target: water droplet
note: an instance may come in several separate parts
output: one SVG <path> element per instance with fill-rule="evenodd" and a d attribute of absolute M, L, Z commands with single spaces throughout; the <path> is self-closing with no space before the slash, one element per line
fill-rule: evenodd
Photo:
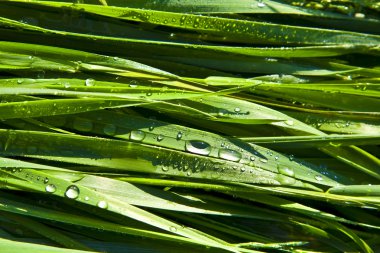
<path fill-rule="evenodd" d="M 186 175 L 189 176 L 191 176 L 191 171 L 189 171 L 191 170 L 187 171 Z"/>
<path fill-rule="evenodd" d="M 189 140 L 191 141 L 187 141 L 185 145 L 186 150 L 192 153 L 203 155 L 207 155 L 211 152 L 211 148 L 210 144 L 207 143 L 199 140 Z"/>
<path fill-rule="evenodd" d="M 220 149 L 219 152 L 219 156 L 220 158 L 236 162 L 241 160 L 242 156 L 243 155 L 239 152 L 234 150 L 228 149 Z"/>
<path fill-rule="evenodd" d="M 246 168 L 245 167 L 241 167 L 241 172 L 245 172 Z"/>
<path fill-rule="evenodd" d="M 160 133 L 160 135 L 158 135 L 156 139 L 158 140 L 156 141 L 160 141 L 159 142 L 163 140 L 164 139 L 164 135 L 163 137 Z"/>
<path fill-rule="evenodd" d="M 323 179 L 324 178 L 320 175 L 316 175 L 315 178 L 317 181 L 322 181 Z"/>
<path fill-rule="evenodd" d="M 23 80 L 22 79 L 18 79 L 17 82 L 17 84 L 22 84 L 23 82 Z"/>
<path fill-rule="evenodd" d="M 136 141 L 142 141 L 145 137 L 146 136 L 145 132 L 144 132 L 140 130 L 134 130 L 132 131 L 131 131 L 130 135 L 130 139 Z"/>
<path fill-rule="evenodd" d="M 237 107 L 233 110 L 237 113 L 238 113 L 242 110 L 238 107 Z"/>
<path fill-rule="evenodd" d="M 169 230 L 172 232 L 176 232 L 177 230 L 177 228 L 173 226 L 170 226 Z"/>
<path fill-rule="evenodd" d="M 264 158 L 260 158 L 259 161 L 263 163 L 267 163 L 268 161 L 268 160 Z"/>
<path fill-rule="evenodd" d="M 139 85 L 138 81 L 134 80 L 133 80 L 129 83 L 129 87 L 134 88 L 138 87 L 138 83 Z"/>
<path fill-rule="evenodd" d="M 65 195 L 65 196 L 71 199 L 76 199 L 79 195 L 80 192 L 78 187 L 74 185 L 69 186 L 66 190 Z"/>
<path fill-rule="evenodd" d="M 102 200 L 98 202 L 97 205 L 99 208 L 103 209 L 107 209 L 108 205 L 108 203 L 106 201 Z"/>
<path fill-rule="evenodd" d="M 49 178 L 46 177 L 44 180 L 44 184 L 47 184 L 49 182 Z"/>
<path fill-rule="evenodd" d="M 292 161 L 294 160 L 294 155 L 289 155 L 289 160 Z"/>
<path fill-rule="evenodd" d="M 95 80 L 91 78 L 89 78 L 85 80 L 85 86 L 89 86 L 88 87 L 96 85 L 95 84 Z"/>
<path fill-rule="evenodd" d="M 183 134 L 180 130 L 177 134 L 176 139 L 179 140 L 182 138 Z"/>
<path fill-rule="evenodd" d="M 277 160 L 280 158 L 277 156 L 275 156 L 274 159 Z"/>
<path fill-rule="evenodd" d="M 284 167 L 279 165 L 278 167 L 278 171 L 282 174 L 287 176 L 294 177 L 295 174 L 293 169 L 292 169 L 288 167 Z"/>
<path fill-rule="evenodd" d="M 49 193 L 54 193 L 56 190 L 57 189 L 55 185 L 53 184 L 48 184 L 47 186 L 46 184 L 45 191 Z"/>
<path fill-rule="evenodd" d="M 256 157 L 255 159 L 255 156 L 251 156 L 250 159 L 250 161 L 253 161 L 251 162 L 255 161 Z"/>
<path fill-rule="evenodd" d="M 107 135 L 111 135 L 111 136 L 116 134 L 116 129 L 117 129 L 115 125 L 111 124 L 108 124 L 103 128 L 103 132 Z"/>
<path fill-rule="evenodd" d="M 257 4 L 258 7 L 261 8 L 265 7 L 267 5 L 262 1 L 264 0 L 259 0 Z"/>
<path fill-rule="evenodd" d="M 81 131 L 85 131 L 86 132 L 91 131 L 93 127 L 93 123 L 90 121 L 85 119 L 77 118 L 75 119 L 74 120 L 73 125 L 74 129 Z"/>
<path fill-rule="evenodd" d="M 89 201 L 90 198 L 87 196 L 83 199 L 86 201 Z"/>
<path fill-rule="evenodd" d="M 162 168 L 161 166 L 162 171 L 166 172 L 169 171 L 169 167 L 167 166 L 162 165 Z"/>
<path fill-rule="evenodd" d="M 228 112 L 228 111 L 224 109 L 220 109 L 219 108 L 218 113 L 219 116 L 223 116 L 229 113 Z"/>

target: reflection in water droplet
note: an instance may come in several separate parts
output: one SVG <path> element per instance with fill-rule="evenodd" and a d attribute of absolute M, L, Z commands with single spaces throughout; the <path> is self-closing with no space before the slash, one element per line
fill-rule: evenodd
<path fill-rule="evenodd" d="M 71 199 L 76 199 L 79 195 L 80 192 L 78 187 L 74 185 L 69 186 L 66 190 L 65 195 L 65 196 Z"/>
<path fill-rule="evenodd" d="M 290 167 L 285 167 L 278 165 L 278 171 L 282 174 L 287 176 L 294 177 L 295 174 L 293 169 L 289 168 Z"/>
<path fill-rule="evenodd" d="M 102 200 L 98 202 L 97 205 L 98 207 L 102 209 L 106 209 L 108 207 L 108 203 L 106 201 Z"/>
<path fill-rule="evenodd" d="M 220 149 L 219 152 L 219 156 L 220 158 L 236 162 L 241 160 L 242 156 L 242 154 L 241 153 L 234 150 L 228 149 Z"/>
<path fill-rule="evenodd" d="M 191 141 L 187 141 L 185 145 L 186 150 L 192 153 L 203 155 L 208 155 L 211 151 L 211 147 L 208 143 L 198 140 L 189 140 Z"/>
<path fill-rule="evenodd" d="M 107 124 L 103 129 L 104 134 L 108 135 L 112 135 L 111 136 L 116 134 L 116 126 L 112 124 Z"/>
<path fill-rule="evenodd" d="M 140 130 L 132 130 L 130 134 L 130 139 L 136 141 L 142 141 L 145 137 L 146 136 L 145 132 L 144 132 Z"/>
<path fill-rule="evenodd" d="M 160 141 L 159 142 L 163 140 L 164 139 L 164 135 L 163 137 L 160 133 L 160 135 L 158 135 L 156 139 L 158 140 L 156 141 Z"/>
<path fill-rule="evenodd" d="M 47 186 L 46 184 L 45 191 L 49 193 L 54 193 L 56 190 L 56 186 L 53 184 L 48 184 Z"/>
<path fill-rule="evenodd" d="M 89 86 L 94 86 L 95 82 L 95 80 L 91 78 L 89 78 L 85 80 L 85 86 L 91 87 Z"/>
<path fill-rule="evenodd" d="M 81 131 L 91 131 L 93 127 L 93 123 L 91 121 L 84 119 L 79 118 L 75 118 L 73 124 L 74 129 Z"/>
<path fill-rule="evenodd" d="M 322 181 L 323 179 L 324 178 L 320 175 L 316 175 L 315 178 L 317 181 Z"/>

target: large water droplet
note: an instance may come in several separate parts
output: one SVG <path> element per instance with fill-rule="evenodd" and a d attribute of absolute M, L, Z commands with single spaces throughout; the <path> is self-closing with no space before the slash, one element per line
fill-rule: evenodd
<path fill-rule="evenodd" d="M 208 155 L 211 151 L 211 145 L 203 141 L 197 140 L 189 140 L 191 141 L 187 141 L 185 145 L 186 150 L 192 153 L 203 155 Z"/>
<path fill-rule="evenodd" d="M 111 124 L 108 124 L 103 128 L 103 132 L 107 135 L 115 135 L 116 133 L 116 129 L 117 129 L 115 125 Z"/>
<path fill-rule="evenodd" d="M 85 86 L 89 86 L 88 87 L 96 85 L 95 84 L 95 80 L 91 78 L 89 78 L 85 80 Z"/>
<path fill-rule="evenodd" d="M 98 202 L 97 205 L 99 208 L 106 209 L 108 207 L 108 203 L 106 201 L 102 200 Z"/>
<path fill-rule="evenodd" d="M 236 162 L 241 160 L 242 156 L 243 155 L 239 152 L 234 150 L 228 149 L 220 149 L 219 152 L 219 156 L 220 158 Z"/>
<path fill-rule="evenodd" d="M 280 166 L 279 164 L 278 169 L 279 173 L 280 173 L 287 176 L 294 177 L 295 174 L 293 169 L 292 169 L 288 167 Z"/>
<path fill-rule="evenodd" d="M 76 199 L 79 195 L 80 191 L 78 187 L 74 185 L 69 186 L 66 190 L 65 195 L 65 196 L 71 199 Z"/>
<path fill-rule="evenodd" d="M 132 131 L 131 131 L 130 135 L 130 139 L 136 141 L 142 141 L 145 137 L 146 136 L 145 132 L 144 132 L 140 130 L 134 130 Z"/>
<path fill-rule="evenodd" d="M 93 127 L 93 123 L 90 121 L 85 119 L 77 118 L 75 119 L 74 120 L 73 125 L 74 129 L 81 131 L 85 131 L 86 132 L 91 131 Z"/>
<path fill-rule="evenodd" d="M 46 184 L 45 191 L 49 193 L 54 193 L 56 190 L 57 189 L 55 185 L 53 184 L 48 184 L 47 186 Z"/>

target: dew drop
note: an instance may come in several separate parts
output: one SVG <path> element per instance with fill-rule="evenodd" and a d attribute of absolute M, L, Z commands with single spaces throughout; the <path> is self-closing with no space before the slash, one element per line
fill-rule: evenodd
<path fill-rule="evenodd" d="M 140 130 L 134 130 L 132 131 L 131 131 L 130 135 L 130 139 L 136 141 L 142 141 L 145 137 L 146 136 L 145 132 L 144 132 Z"/>
<path fill-rule="evenodd" d="M 241 167 L 241 172 L 245 172 L 246 168 L 245 167 Z"/>
<path fill-rule="evenodd" d="M 323 179 L 324 178 L 320 175 L 316 175 L 315 178 L 317 181 L 322 181 Z"/>
<path fill-rule="evenodd" d="M 211 145 L 203 141 L 197 140 L 189 140 L 191 141 L 186 141 L 185 148 L 188 151 L 192 153 L 203 155 L 208 155 L 211 151 Z"/>
<path fill-rule="evenodd" d="M 237 113 L 238 113 L 242 110 L 238 107 L 237 107 L 233 110 Z"/>
<path fill-rule="evenodd" d="M 95 80 L 91 78 L 89 78 L 85 80 L 85 86 L 90 87 L 90 86 L 94 86 L 95 84 Z"/>
<path fill-rule="evenodd" d="M 266 159 L 262 158 L 258 159 L 261 161 L 259 162 L 266 163 L 269 161 Z"/>
<path fill-rule="evenodd" d="M 179 140 L 182 138 L 183 134 L 180 130 L 177 134 L 176 139 Z"/>
<path fill-rule="evenodd" d="M 43 182 L 45 183 L 43 184 L 47 184 L 49 182 L 49 178 L 46 177 Z"/>
<path fill-rule="evenodd" d="M 161 166 L 162 171 L 166 172 L 169 171 L 169 167 L 167 166 L 162 165 L 162 168 Z"/>
<path fill-rule="evenodd" d="M 294 160 L 294 155 L 289 155 L 289 160 L 292 161 Z"/>
<path fill-rule="evenodd" d="M 57 189 L 55 185 L 53 184 L 48 184 L 47 186 L 46 184 L 45 191 L 49 193 L 54 193 L 56 190 Z"/>
<path fill-rule="evenodd" d="M 133 80 L 129 83 L 129 86 L 130 88 L 134 88 L 138 87 L 138 81 L 134 80 Z"/>
<path fill-rule="evenodd" d="M 284 167 L 279 165 L 278 167 L 278 171 L 282 174 L 287 176 L 294 177 L 295 174 L 293 169 L 292 169 L 288 167 Z"/>
<path fill-rule="evenodd" d="M 171 232 L 176 232 L 177 230 L 177 228 L 173 226 L 170 226 L 169 229 Z"/>
<path fill-rule="evenodd" d="M 220 149 L 219 152 L 219 157 L 226 160 L 234 161 L 236 162 L 241 160 L 242 156 L 243 155 L 239 152 L 234 150 L 228 149 Z"/>
<path fill-rule="evenodd" d="M 259 0 L 257 4 L 258 7 L 261 8 L 265 7 L 267 5 L 262 1 L 264 0 Z"/>
<path fill-rule="evenodd" d="M 156 139 L 158 140 L 156 141 L 160 141 L 159 142 L 163 140 L 164 139 L 164 135 L 163 137 L 160 133 L 160 135 L 158 135 Z"/>
<path fill-rule="evenodd" d="M 66 190 L 65 195 L 65 196 L 71 199 L 75 199 L 78 198 L 80 192 L 78 187 L 74 185 L 69 186 Z"/>
<path fill-rule="evenodd" d="M 256 157 L 255 159 L 255 156 L 251 156 L 250 159 L 250 161 L 253 161 L 251 162 L 255 161 Z"/>
<path fill-rule="evenodd" d="M 90 198 L 87 196 L 83 199 L 86 201 L 89 201 Z"/>
<path fill-rule="evenodd" d="M 106 201 L 102 200 L 98 202 L 97 205 L 99 208 L 103 209 L 107 209 L 108 205 L 108 203 Z"/>
<path fill-rule="evenodd" d="M 116 129 L 117 129 L 115 125 L 111 124 L 107 124 L 103 129 L 104 134 L 108 135 L 112 135 L 111 136 L 116 134 Z"/>
<path fill-rule="evenodd" d="M 73 125 L 74 129 L 81 131 L 85 131 L 86 132 L 91 131 L 93 127 L 93 123 L 90 121 L 85 119 L 77 118 L 75 119 L 74 120 Z"/>

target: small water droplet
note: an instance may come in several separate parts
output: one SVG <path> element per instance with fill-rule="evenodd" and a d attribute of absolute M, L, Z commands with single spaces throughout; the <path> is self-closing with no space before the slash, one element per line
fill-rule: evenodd
<path fill-rule="evenodd" d="M 57 189 L 55 185 L 53 184 L 48 184 L 47 186 L 46 184 L 45 191 L 49 193 L 54 193 L 56 190 Z"/>
<path fill-rule="evenodd" d="M 241 160 L 242 156 L 243 155 L 239 152 L 234 150 L 224 148 L 219 150 L 219 157 L 226 160 L 234 161 L 236 162 Z"/>
<path fill-rule="evenodd" d="M 158 135 L 156 139 L 158 140 L 156 141 L 160 141 L 159 142 L 163 140 L 164 138 L 164 136 L 160 134 L 161 135 Z"/>
<path fill-rule="evenodd" d="M 251 162 L 255 161 L 256 157 L 255 159 L 255 156 L 251 156 L 250 159 L 250 161 L 253 161 Z"/>
<path fill-rule="evenodd" d="M 130 139 L 136 141 L 142 141 L 145 137 L 146 136 L 145 132 L 144 132 L 140 130 L 132 130 L 130 134 Z"/>
<path fill-rule="evenodd" d="M 294 155 L 289 155 L 289 160 L 292 161 L 294 160 Z"/>
<path fill-rule="evenodd" d="M 85 131 L 86 132 L 91 131 L 93 127 L 93 123 L 90 120 L 78 118 L 75 118 L 73 124 L 74 129 L 81 131 Z"/>
<path fill-rule="evenodd" d="M 179 140 L 182 138 L 183 134 L 180 130 L 177 134 L 176 139 Z"/>
<path fill-rule="evenodd" d="M 177 228 L 173 226 L 170 226 L 169 230 L 172 232 L 176 232 L 177 230 Z"/>
<path fill-rule="evenodd" d="M 49 178 L 46 177 L 44 180 L 44 184 L 47 184 L 49 182 Z"/>
<path fill-rule="evenodd" d="M 73 185 L 70 186 L 66 189 L 65 196 L 71 199 L 75 199 L 79 196 L 80 192 L 79 188 L 77 186 Z"/>
<path fill-rule="evenodd" d="M 95 80 L 91 78 L 89 78 L 85 80 L 85 86 L 89 86 L 88 87 L 96 85 L 95 84 Z"/>
<path fill-rule="evenodd" d="M 261 158 L 258 160 L 263 163 L 267 163 L 269 161 L 267 159 Z"/>
<path fill-rule="evenodd" d="M 317 181 L 322 181 L 323 179 L 324 178 L 320 175 L 316 175 L 315 178 Z"/>
<path fill-rule="evenodd" d="M 245 172 L 246 168 L 245 167 L 241 167 L 241 172 Z"/>
<path fill-rule="evenodd" d="M 22 84 L 23 82 L 23 80 L 22 79 L 18 79 L 17 82 L 17 84 Z"/>
<path fill-rule="evenodd" d="M 293 169 L 289 168 L 290 167 L 285 167 L 278 165 L 278 171 L 282 174 L 287 176 L 294 177 L 295 174 Z"/>
<path fill-rule="evenodd" d="M 108 205 L 108 203 L 106 201 L 102 200 L 98 202 L 97 205 L 99 208 L 103 209 L 107 209 Z"/>
<path fill-rule="evenodd" d="M 259 0 L 257 4 L 258 7 L 261 8 L 265 7 L 267 5 L 262 1 L 264 0 Z"/>
<path fill-rule="evenodd" d="M 113 136 L 114 135 L 116 134 L 116 130 L 117 130 L 116 126 L 112 124 L 107 124 L 103 129 L 104 134 Z"/>
<path fill-rule="evenodd" d="M 87 196 L 83 199 L 86 201 L 89 201 L 90 198 Z"/>
<path fill-rule="evenodd" d="M 162 170 L 163 171 L 165 172 L 169 171 L 169 167 L 164 165 L 163 164 L 161 168 Z"/>
<path fill-rule="evenodd" d="M 129 87 L 134 88 L 138 87 L 138 83 L 139 85 L 138 81 L 134 80 L 133 80 L 129 83 Z"/>
<path fill-rule="evenodd" d="M 275 156 L 274 159 L 277 160 L 280 158 L 277 156 Z"/>
<path fill-rule="evenodd" d="M 192 153 L 203 155 L 207 155 L 211 152 L 211 148 L 210 144 L 207 143 L 199 140 L 189 140 L 191 141 L 187 141 L 185 145 L 186 150 Z"/>
<path fill-rule="evenodd" d="M 233 110 L 237 113 L 238 113 L 242 110 L 238 107 L 237 107 Z"/>

